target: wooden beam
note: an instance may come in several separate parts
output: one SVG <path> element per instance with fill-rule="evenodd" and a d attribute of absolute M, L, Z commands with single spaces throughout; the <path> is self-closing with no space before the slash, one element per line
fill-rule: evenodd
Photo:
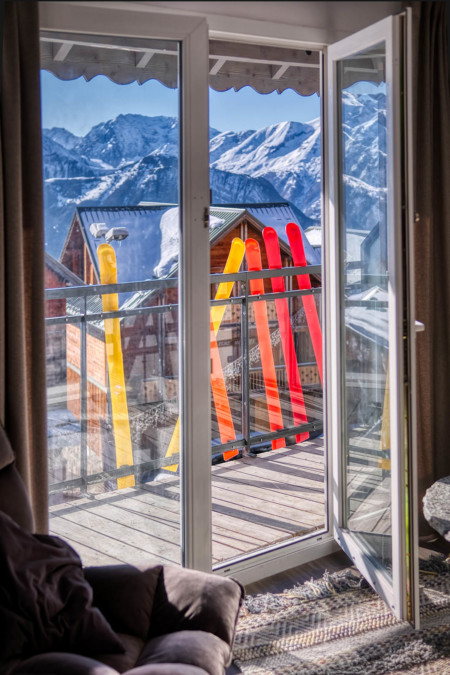
<path fill-rule="evenodd" d="M 216 75 L 228 59 L 224 57 L 220 57 L 212 67 L 209 72 L 210 75 Z M 209 56 L 211 57 L 209 58 L 215 58 L 213 57 Z"/>
<path fill-rule="evenodd" d="M 140 59 L 136 64 L 137 69 L 138 68 L 145 68 L 155 54 L 155 50 L 149 50 L 145 52 L 144 53 Z"/>
<path fill-rule="evenodd" d="M 274 74 L 272 78 L 273 80 L 277 80 L 281 78 L 290 66 L 288 65 L 290 64 L 283 64 L 285 65 L 280 66 L 276 73 Z"/>
<path fill-rule="evenodd" d="M 73 44 L 72 42 L 64 42 L 66 43 L 62 43 L 55 55 L 54 57 L 54 61 L 60 61 L 60 62 L 64 61 L 67 56 L 72 48 Z"/>
<path fill-rule="evenodd" d="M 51 42 L 55 44 L 67 45 L 67 44 L 86 47 L 116 50 L 143 52 L 146 56 L 150 51 L 154 54 L 178 55 L 178 51 L 166 48 L 162 49 L 157 48 L 150 50 L 144 47 L 140 48 L 135 44 L 121 44 L 113 42 L 108 42 L 104 37 L 97 40 L 69 40 L 65 38 L 55 37 L 48 37 L 44 35 L 39 39 L 43 42 Z M 239 53 L 228 54 L 222 53 L 210 54 L 208 58 L 217 60 L 209 74 L 216 74 L 226 61 L 240 62 L 245 63 L 253 63 L 291 67 L 320 68 L 320 63 L 313 63 L 302 60 L 292 60 L 288 61 L 277 58 L 259 58 L 251 56 L 240 56 Z"/>

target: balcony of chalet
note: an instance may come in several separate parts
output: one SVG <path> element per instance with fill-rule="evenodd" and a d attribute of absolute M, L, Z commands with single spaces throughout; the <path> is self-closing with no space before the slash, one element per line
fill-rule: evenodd
<path fill-rule="evenodd" d="M 70 541 L 86 565 L 124 562 L 144 567 L 157 560 L 180 564 L 180 493 L 179 458 L 176 434 L 178 415 L 178 330 L 177 277 L 106 286 L 86 285 L 47 289 L 48 373 L 48 440 L 50 499 L 50 531 Z M 300 273 L 320 274 L 320 266 L 288 267 L 278 271 L 243 272 L 233 275 L 211 275 L 211 298 L 223 280 L 236 283 L 230 298 L 211 304 L 225 308 L 217 337 L 223 387 L 211 392 L 211 460 L 213 563 L 218 563 L 319 531 L 326 526 L 322 385 L 309 332 L 302 295 L 313 297 L 320 317 L 321 287 L 300 290 L 295 279 Z M 118 460 L 105 337 L 105 321 L 119 321 L 127 402 L 127 414 L 132 460 L 121 464 Z M 276 302 L 281 300 L 288 310 L 305 415 L 298 424 L 284 353 Z M 276 382 L 270 385 L 277 393 L 282 423 L 274 431 L 268 399 L 268 386 L 255 319 L 255 301 L 265 308 Z M 104 312 L 101 296 L 119 292 L 120 306 L 116 312 Z M 271 275 L 284 278 L 286 292 L 274 294 L 268 284 Z M 250 296 L 250 280 L 264 278 L 265 296 Z M 224 404 L 228 428 L 224 431 Z"/>

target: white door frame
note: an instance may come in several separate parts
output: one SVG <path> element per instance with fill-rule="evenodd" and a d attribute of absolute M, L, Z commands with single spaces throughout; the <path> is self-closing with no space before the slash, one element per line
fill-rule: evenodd
<path fill-rule="evenodd" d="M 341 378 L 339 363 L 343 348 L 341 330 L 330 331 L 327 378 L 330 395 L 327 399 L 328 438 L 333 448 L 333 504 L 335 537 L 367 579 L 399 618 L 417 620 L 417 606 L 415 617 L 411 617 L 407 602 L 409 580 L 414 599 L 417 576 L 414 562 L 416 541 L 413 530 L 416 526 L 412 524 L 408 533 L 406 526 L 406 490 L 409 489 L 409 512 L 414 512 L 414 486 L 406 484 L 405 472 L 408 461 L 410 474 L 414 478 L 414 450 L 407 444 L 414 435 L 408 432 L 404 422 L 407 411 L 411 430 L 415 421 L 414 380 L 408 395 L 412 397 L 408 404 L 405 395 L 404 381 L 409 365 L 404 360 L 403 322 L 405 301 L 409 312 L 409 335 L 414 336 L 414 310 L 411 304 L 413 297 L 413 279 L 407 276 L 407 290 L 403 286 L 404 262 L 402 256 L 403 226 L 401 176 L 406 167 L 401 145 L 402 129 L 399 63 L 402 57 L 401 29 L 404 16 L 398 15 L 383 20 L 328 47 L 328 86 L 327 97 L 329 108 L 328 120 L 329 152 L 329 226 L 326 233 L 326 245 L 329 276 L 326 289 L 328 326 L 340 326 L 340 278 L 339 261 L 340 239 L 339 190 L 338 177 L 341 170 L 338 153 L 337 71 L 335 65 L 339 60 L 382 42 L 386 47 L 387 129 L 387 194 L 389 290 L 389 374 L 390 396 L 391 482 L 392 562 L 392 582 L 379 572 L 360 548 L 351 533 L 344 526 L 345 447 L 342 423 Z M 414 344 L 410 348 L 410 377 L 414 377 Z M 410 535 L 410 562 L 414 574 L 407 570 L 407 539 Z M 411 224 L 406 220 L 405 231 L 410 230 Z M 411 257 L 412 236 L 409 251 Z"/>
<path fill-rule="evenodd" d="M 211 571 L 211 497 L 210 474 L 211 458 L 209 352 L 210 347 L 209 288 L 210 253 L 208 225 L 205 221 L 205 212 L 209 205 L 208 32 L 206 20 L 202 18 L 129 11 L 123 7 L 101 6 L 63 2 L 40 2 L 40 30 L 172 40 L 180 42 L 181 100 L 180 120 L 181 138 L 181 197 L 180 270 L 181 308 L 179 342 L 181 428 L 180 441 L 181 465 L 181 500 L 182 562 L 185 566 L 207 571 Z"/>

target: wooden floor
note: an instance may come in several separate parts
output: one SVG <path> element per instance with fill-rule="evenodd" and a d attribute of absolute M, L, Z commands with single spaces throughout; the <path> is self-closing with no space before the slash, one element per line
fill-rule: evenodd
<path fill-rule="evenodd" d="M 323 438 L 317 438 L 298 445 L 212 466 L 212 491 L 213 559 L 215 563 L 320 529 L 324 526 L 325 511 L 324 492 L 324 461 Z M 129 563 L 141 568 L 156 562 L 180 563 L 180 523 L 179 478 L 171 475 L 160 480 L 134 487 L 69 499 L 50 508 L 50 532 L 66 539 L 80 554 L 85 565 Z"/>

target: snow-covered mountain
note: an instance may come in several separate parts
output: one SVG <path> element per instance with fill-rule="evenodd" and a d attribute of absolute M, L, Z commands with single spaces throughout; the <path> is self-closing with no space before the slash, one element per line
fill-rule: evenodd
<path fill-rule="evenodd" d="M 170 117 L 148 117 L 130 114 L 96 125 L 83 137 L 78 137 L 59 127 L 43 131 L 45 223 L 46 227 L 46 246 L 49 253 L 58 257 L 75 209 L 79 205 L 132 205 L 144 201 L 178 203 L 178 120 Z M 321 145 L 319 119 L 308 124 L 288 121 L 257 130 L 219 132 L 210 128 L 210 181 L 213 203 L 277 202 L 289 201 L 304 227 L 321 221 Z M 370 229 L 379 219 L 383 193 L 378 186 L 384 184 L 385 146 L 385 95 L 356 95 L 345 93 L 343 103 L 344 140 L 345 147 L 344 186 L 346 201 L 350 206 L 346 225 L 354 229 Z"/>
<path fill-rule="evenodd" d="M 59 127 L 55 127 L 49 130 L 48 129 L 44 130 L 44 137 L 49 138 L 69 150 L 75 147 L 81 139 L 81 137 L 75 135 L 69 131 L 64 128 Z"/>

